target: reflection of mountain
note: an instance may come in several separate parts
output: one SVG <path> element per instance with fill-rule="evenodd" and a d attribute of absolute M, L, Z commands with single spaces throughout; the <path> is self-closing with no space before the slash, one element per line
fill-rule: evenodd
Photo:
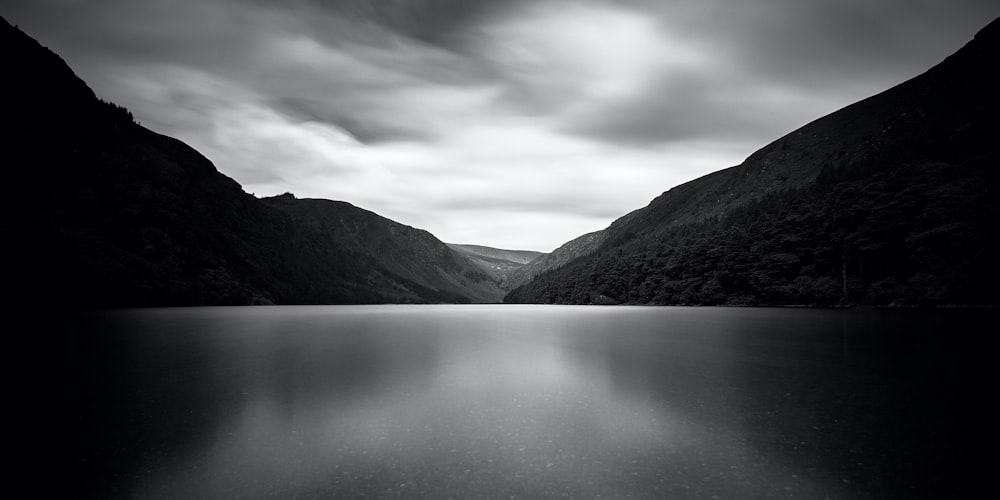
<path fill-rule="evenodd" d="M 430 235 L 344 203 L 316 200 L 297 200 L 290 196 L 259 200 L 244 192 L 238 183 L 218 172 L 209 160 L 176 139 L 159 135 L 135 123 L 128 110 L 99 100 L 58 56 L 3 20 L 0 24 L 0 38 L 7 54 L 8 98 L 3 124 L 9 190 L 3 198 L 4 262 L 9 266 L 6 287 L 24 302 L 36 304 L 52 302 L 97 305 L 150 305 L 284 303 L 461 302 L 498 301 L 503 294 L 492 277 L 482 272 L 478 265 Z"/>
<path fill-rule="evenodd" d="M 674 188 L 602 231 L 597 247 L 509 293 L 506 302 L 574 303 L 608 302 L 649 304 L 834 304 L 840 302 L 919 305 L 1000 303 L 1000 242 L 995 233 L 1000 214 L 1000 141 L 1000 67 L 1000 21 L 994 21 L 958 52 L 920 76 L 808 124 L 757 151 L 738 166 L 719 171 Z"/>

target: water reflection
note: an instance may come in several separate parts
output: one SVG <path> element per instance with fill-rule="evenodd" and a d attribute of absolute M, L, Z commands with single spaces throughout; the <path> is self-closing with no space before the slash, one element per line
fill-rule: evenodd
<path fill-rule="evenodd" d="M 902 473 L 886 464 L 864 464 L 880 454 L 896 452 L 909 436 L 879 436 L 907 405 L 880 401 L 906 385 L 914 366 L 885 365 L 886 340 L 872 341 L 882 331 L 895 343 L 898 327 L 848 324 L 843 312 L 718 309 L 465 306 L 287 307 L 153 310 L 114 312 L 93 335 L 82 399 L 91 401 L 79 430 L 94 494 L 153 498 L 320 497 L 619 496 L 641 498 L 670 496 L 843 497 L 891 492 L 881 473 Z"/>

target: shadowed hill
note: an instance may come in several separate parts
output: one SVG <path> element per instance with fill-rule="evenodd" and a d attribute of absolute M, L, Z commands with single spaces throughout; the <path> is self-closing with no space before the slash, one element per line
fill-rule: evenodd
<path fill-rule="evenodd" d="M 525 265 L 513 271 L 502 284 L 508 290 L 516 288 L 530 281 L 536 276 L 549 270 L 557 268 L 576 258 L 589 254 L 597 248 L 603 241 L 606 234 L 603 230 L 582 235 L 562 245 L 550 253 L 542 254 Z"/>
<path fill-rule="evenodd" d="M 125 108 L 101 101 L 62 59 L 5 21 L 0 24 L 0 38 L 8 58 L 5 81 L 9 90 L 2 132 L 5 139 L 5 168 L 11 188 L 3 197 L 2 223 L 5 239 L 2 257 L 7 269 L 9 295 L 18 303 L 105 306 L 279 303 L 348 303 L 497 301 L 504 293 L 468 259 L 450 249 L 427 232 L 401 225 L 345 203 L 282 197 L 262 201 L 244 192 L 239 184 L 218 172 L 209 160 L 183 143 L 140 126 Z"/>
<path fill-rule="evenodd" d="M 996 225 L 1000 211 L 997 167 L 1000 159 L 1000 105 L 996 89 L 1000 87 L 1000 23 L 995 20 L 962 49 L 920 76 L 812 122 L 758 150 L 738 166 L 713 173 L 666 191 L 645 207 L 618 220 L 602 233 L 604 240 L 592 253 L 569 262 L 508 294 L 506 302 L 686 304 L 828 304 L 858 302 L 919 305 L 999 304 Z"/>
<path fill-rule="evenodd" d="M 392 301 L 417 301 L 421 298 L 430 298 L 440 302 L 498 302 L 504 293 L 497 287 L 496 280 L 484 273 L 475 262 L 455 251 L 428 232 L 406 226 L 345 202 L 320 199 L 297 199 L 289 193 L 281 196 L 262 199 L 265 204 L 291 216 L 297 233 L 291 237 L 296 259 L 308 262 L 312 259 L 337 264 L 331 268 L 354 266 L 364 270 L 367 287 Z"/>

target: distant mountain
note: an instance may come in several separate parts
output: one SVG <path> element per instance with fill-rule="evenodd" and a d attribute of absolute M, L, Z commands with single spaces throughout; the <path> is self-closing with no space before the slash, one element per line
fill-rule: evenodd
<path fill-rule="evenodd" d="M 100 100 L 62 59 L 4 20 L 0 24 L 0 37 L 5 55 L 4 168 L 8 187 L 0 212 L 4 241 L 2 252 L 8 300 L 19 304 L 105 306 L 285 303 L 481 302 L 498 301 L 503 295 L 494 278 L 482 272 L 478 265 L 425 232 L 394 222 L 345 203 L 322 200 L 298 200 L 289 195 L 260 200 L 242 190 L 239 184 L 218 172 L 209 160 L 183 143 L 141 127 L 126 109 Z"/>
<path fill-rule="evenodd" d="M 542 254 L 525 265 L 520 267 L 509 274 L 506 280 L 501 283 L 505 289 L 510 290 L 522 285 L 542 273 L 561 266 L 576 258 L 586 255 L 597 249 L 604 239 L 606 233 L 602 230 L 588 233 L 562 245 L 550 253 Z"/>
<path fill-rule="evenodd" d="M 543 254 L 543 252 L 522 250 L 507 250 L 478 245 L 460 244 L 448 244 L 449 247 L 464 254 L 487 259 L 507 261 L 516 264 L 526 264 L 530 262 Z"/>
<path fill-rule="evenodd" d="M 676 304 L 809 304 L 828 305 L 859 302 L 886 305 L 1000 304 L 1000 279 L 996 225 L 1000 217 L 1000 67 L 1000 21 L 995 20 L 962 49 L 922 75 L 810 123 L 755 152 L 742 163 L 673 188 L 603 231 L 600 244 L 591 252 L 540 275 L 506 295 L 505 302 Z"/>
<path fill-rule="evenodd" d="M 542 252 L 518 250 L 506 250 L 477 245 L 457 244 L 447 244 L 451 249 L 463 255 L 476 264 L 498 284 L 500 288 L 506 291 L 512 288 L 509 283 L 510 276 L 526 265 L 544 254 Z"/>

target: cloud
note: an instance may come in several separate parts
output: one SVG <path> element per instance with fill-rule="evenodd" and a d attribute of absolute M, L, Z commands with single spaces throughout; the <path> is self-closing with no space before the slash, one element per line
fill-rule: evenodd
<path fill-rule="evenodd" d="M 684 60 L 697 56 L 679 47 L 672 51 L 663 50 L 667 44 L 657 32 L 655 21 L 636 12 L 594 2 L 550 2 L 537 4 L 484 29 L 478 51 L 496 68 L 505 86 L 505 97 L 509 103 L 520 106 L 520 111 L 532 114 L 556 114 L 593 102 L 633 95 L 642 89 L 646 80 L 667 64 L 681 64 Z"/>
<path fill-rule="evenodd" d="M 892 86 L 933 65 L 971 36 L 957 29 L 939 29 L 935 17 L 955 23 L 958 15 L 970 22 L 968 13 L 931 3 L 895 2 L 800 2 L 777 0 L 732 3 L 713 0 L 682 6 L 673 3 L 633 0 L 624 4 L 656 21 L 655 30 L 644 37 L 645 50 L 660 55 L 660 60 L 649 61 L 640 89 L 624 95 L 592 98 L 559 117 L 564 131 L 614 143 L 653 144 L 711 136 L 719 139 L 769 141 L 809 121 Z M 632 56 L 628 45 L 611 43 L 608 48 L 626 58 Z M 932 45 L 941 56 L 926 57 Z M 942 39 L 961 36 L 949 45 Z M 906 46 L 915 42 L 921 49 Z M 914 16 L 915 10 L 928 16 Z M 608 33 L 613 41 L 621 38 Z"/>
<path fill-rule="evenodd" d="M 369 144 L 413 140 L 422 141 L 431 139 L 435 136 L 430 130 L 414 127 L 410 127 L 389 116 L 374 116 L 368 113 L 357 112 L 354 106 L 339 106 L 326 100 L 314 97 L 280 97 L 273 100 L 274 108 L 294 120 L 302 122 L 318 122 L 336 125 L 344 129 L 363 143 Z"/>
<path fill-rule="evenodd" d="M 196 69 L 161 65 L 148 67 L 141 73 L 120 74 L 113 77 L 124 93 L 133 92 L 141 95 L 141 111 L 157 110 L 148 114 L 158 120 L 150 125 L 179 137 L 216 162 L 218 167 L 247 186 L 282 183 L 298 178 L 311 179 L 318 175 L 329 176 L 371 175 L 378 172 L 378 166 L 365 158 L 362 144 L 346 130 L 323 122 L 294 120 L 267 105 L 267 98 L 233 82 Z"/>
<path fill-rule="evenodd" d="M 266 0 L 243 0 L 244 4 L 260 8 L 266 8 L 278 11 L 291 11 L 305 19 L 346 19 L 353 24 L 393 33 L 399 37 L 456 51 L 462 51 L 467 41 L 469 27 L 489 22 L 491 18 L 502 15 L 507 11 L 521 4 L 531 4 L 534 0 L 382 0 L 375 2 L 368 0 L 288 0 L 281 2 Z M 322 23 L 312 24 L 319 29 L 313 34 L 321 39 L 330 32 L 322 28 Z"/>
<path fill-rule="evenodd" d="M 840 107 L 844 101 L 851 102 L 836 90 L 810 92 L 804 89 L 719 68 L 710 73 L 692 72 L 665 72 L 650 80 L 642 92 L 622 98 L 592 102 L 569 113 L 562 120 L 562 130 L 616 144 L 646 145 L 712 137 L 718 140 L 755 142 L 770 141 L 809 121 Z"/>
<path fill-rule="evenodd" d="M 127 106 L 145 126 L 188 142 L 251 192 L 264 196 L 289 191 L 301 196 L 345 200 L 395 220 L 430 231 L 446 241 L 548 251 L 581 234 L 601 228 L 677 184 L 735 164 L 767 142 L 811 120 L 916 75 L 955 50 L 1000 11 L 994 1 L 859 0 L 768 0 L 679 2 L 656 0 L 174 0 L 104 0 L 96 3 L 61 0 L 7 0 L 0 9 L 6 18 L 59 53 L 103 98 Z"/>

